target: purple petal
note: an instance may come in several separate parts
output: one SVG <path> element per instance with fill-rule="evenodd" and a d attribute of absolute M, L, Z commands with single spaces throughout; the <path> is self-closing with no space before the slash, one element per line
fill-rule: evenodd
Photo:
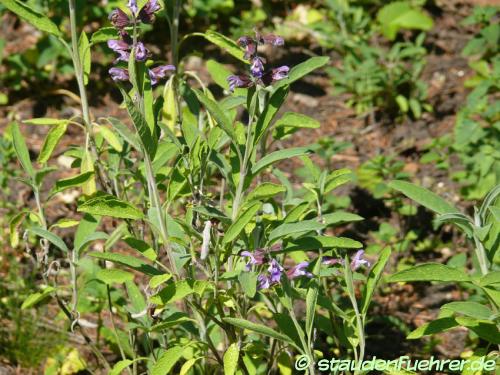
<path fill-rule="evenodd" d="M 364 266 L 368 267 L 370 266 L 370 262 L 365 259 L 364 258 L 364 250 L 358 250 L 353 257 L 351 263 L 351 268 L 352 270 L 356 270 L 362 266 L 364 265 Z"/>
<path fill-rule="evenodd" d="M 109 19 L 113 25 L 113 26 L 117 28 L 122 29 L 130 24 L 130 21 L 128 15 L 120 9 L 118 8 L 111 12 Z"/>
<path fill-rule="evenodd" d="M 136 48 L 136 52 L 135 56 L 137 61 L 145 61 L 149 55 L 149 52 L 142 42 L 138 42 Z"/>
<path fill-rule="evenodd" d="M 344 264 L 344 260 L 339 258 L 328 257 L 324 257 L 322 263 L 322 264 L 327 265 L 341 264 L 342 265 Z"/>
<path fill-rule="evenodd" d="M 309 262 L 304 261 L 291 268 L 291 269 L 287 271 L 287 277 L 291 280 L 297 277 L 303 276 L 312 277 L 313 275 L 305 270 L 309 265 Z"/>
<path fill-rule="evenodd" d="M 129 50 L 130 47 L 125 41 L 121 40 L 108 40 L 107 44 L 109 48 L 116 52 L 121 51 L 125 51 Z"/>
<path fill-rule="evenodd" d="M 274 35 L 275 34 L 270 34 L 261 37 L 261 40 L 263 44 L 269 44 L 275 46 L 283 46 L 284 44 L 284 40 L 282 37 Z"/>
<path fill-rule="evenodd" d="M 125 69 L 113 67 L 109 71 L 110 74 L 112 79 L 115 81 L 128 81 L 129 79 L 129 74 L 127 69 Z"/>
<path fill-rule="evenodd" d="M 145 23 L 152 23 L 154 20 L 154 13 L 161 9 L 161 8 L 157 0 L 149 0 L 141 9 L 139 13 L 139 17 L 142 22 Z"/>
<path fill-rule="evenodd" d="M 138 10 L 137 1 L 135 0 L 129 0 L 127 5 L 128 7 L 131 11 L 134 16 L 137 14 Z"/>
<path fill-rule="evenodd" d="M 268 270 L 271 276 L 270 278 L 271 282 L 276 283 L 280 282 L 283 269 L 279 263 L 274 259 L 272 259 L 269 266 Z"/>
<path fill-rule="evenodd" d="M 282 66 L 272 70 L 272 77 L 273 81 L 277 81 L 288 77 L 289 70 L 290 70 L 288 66 Z"/>
<path fill-rule="evenodd" d="M 234 89 L 238 87 L 239 88 L 247 88 L 251 86 L 253 84 L 249 77 L 245 75 L 232 75 L 227 78 L 227 82 L 229 83 L 229 90 L 234 93 Z"/>
<path fill-rule="evenodd" d="M 261 289 L 267 289 L 270 287 L 271 283 L 271 282 L 268 276 L 261 274 L 258 277 L 258 283 L 259 281 L 258 288 Z"/>
<path fill-rule="evenodd" d="M 171 65 L 162 65 L 157 67 L 156 67 L 149 70 L 149 75 L 151 82 L 152 85 L 155 85 L 160 79 L 165 78 L 168 72 L 175 71 L 175 66 Z"/>
<path fill-rule="evenodd" d="M 255 57 L 254 59 L 253 57 L 251 68 L 250 66 L 251 74 L 256 78 L 260 78 L 263 76 L 264 70 L 263 59 L 259 57 Z"/>

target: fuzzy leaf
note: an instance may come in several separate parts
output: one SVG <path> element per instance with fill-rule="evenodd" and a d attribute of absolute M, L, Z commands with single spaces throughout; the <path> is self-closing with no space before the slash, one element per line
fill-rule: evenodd
<path fill-rule="evenodd" d="M 65 133 L 67 129 L 67 123 L 63 123 L 54 126 L 50 129 L 44 142 L 42 148 L 38 157 L 38 163 L 44 164 L 48 161 L 57 145 L 62 137 Z"/>
<path fill-rule="evenodd" d="M 239 350 L 238 343 L 232 343 L 228 348 L 224 354 L 223 359 L 224 371 L 224 375 L 235 375 L 237 368 L 238 370 Z"/>
<path fill-rule="evenodd" d="M 49 18 L 27 6 L 27 5 L 16 0 L 0 0 L 1 4 L 27 22 L 31 24 L 40 30 L 49 33 L 58 37 L 64 36 L 55 23 L 52 22 Z"/>
<path fill-rule="evenodd" d="M 437 263 L 428 263 L 415 266 L 392 275 L 388 279 L 389 282 L 400 282 L 423 281 L 457 282 L 466 282 L 471 281 L 471 278 L 461 270 Z"/>
<path fill-rule="evenodd" d="M 100 194 L 89 199 L 77 207 L 79 212 L 85 212 L 93 215 L 108 216 L 118 218 L 138 220 L 144 217 L 142 211 L 127 202 L 123 201 L 112 195 L 106 194 Z"/>
<path fill-rule="evenodd" d="M 260 208 L 262 204 L 260 202 L 256 202 L 256 203 L 247 208 L 244 212 L 240 214 L 227 230 L 224 236 L 223 241 L 224 244 L 228 243 L 234 240 L 240 233 L 244 228 L 254 217 Z"/>

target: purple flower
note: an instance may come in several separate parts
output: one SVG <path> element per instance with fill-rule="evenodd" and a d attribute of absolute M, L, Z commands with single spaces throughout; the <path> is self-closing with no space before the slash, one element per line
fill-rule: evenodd
<path fill-rule="evenodd" d="M 125 81 L 129 80 L 129 74 L 127 69 L 125 69 L 113 67 L 109 71 L 110 74 L 112 79 L 115 81 Z"/>
<path fill-rule="evenodd" d="M 251 86 L 253 84 L 249 77 L 245 75 L 232 75 L 227 78 L 227 82 L 229 83 L 229 89 L 232 93 L 236 87 L 241 88 L 247 88 Z"/>
<path fill-rule="evenodd" d="M 351 269 L 354 271 L 364 265 L 368 268 L 370 266 L 370 262 L 365 259 L 364 258 L 364 250 L 360 250 L 358 251 L 357 251 L 352 259 L 351 264 Z"/>
<path fill-rule="evenodd" d="M 151 82 L 152 85 L 156 85 L 160 79 L 165 78 L 168 72 L 173 71 L 175 71 L 175 66 L 171 65 L 163 65 L 156 67 L 149 70 L 149 75 Z"/>
<path fill-rule="evenodd" d="M 248 60 L 249 60 L 253 57 L 254 57 L 257 51 L 257 44 L 253 38 L 246 36 L 244 36 L 239 38 L 237 42 L 240 46 L 245 48 L 245 53 L 244 58 Z"/>
<path fill-rule="evenodd" d="M 277 81 L 288 77 L 289 67 L 287 66 L 282 66 L 272 70 L 272 77 L 273 81 Z"/>
<path fill-rule="evenodd" d="M 306 271 L 305 269 L 309 266 L 308 262 L 305 261 L 298 264 L 290 269 L 286 272 L 288 279 L 292 280 L 293 279 L 297 277 L 303 276 L 312 277 L 312 273 Z"/>
<path fill-rule="evenodd" d="M 265 252 L 261 249 L 256 249 L 253 253 L 248 251 L 242 251 L 240 255 L 245 257 L 249 257 L 250 258 L 246 265 L 247 272 L 251 267 L 253 265 L 263 265 L 266 259 L 266 255 Z"/>
<path fill-rule="evenodd" d="M 256 78 L 260 78 L 263 76 L 264 70 L 263 59 L 257 56 L 253 58 L 251 68 L 250 66 L 251 74 Z"/>
<path fill-rule="evenodd" d="M 127 5 L 128 7 L 131 11 L 134 16 L 137 14 L 138 10 L 137 1 L 135 0 L 129 0 Z"/>
<path fill-rule="evenodd" d="M 270 279 L 272 283 L 276 283 L 280 282 L 283 269 L 283 267 L 274 259 L 273 258 L 269 264 L 269 266 L 268 270 L 271 276 Z"/>
<path fill-rule="evenodd" d="M 139 12 L 139 16 L 140 20 L 144 23 L 152 23 L 154 20 L 154 13 L 161 9 L 160 5 L 159 5 L 157 0 L 149 0 L 141 9 Z"/>
<path fill-rule="evenodd" d="M 270 287 L 271 283 L 270 279 L 267 275 L 261 274 L 258 277 L 258 288 L 261 289 L 267 289 Z"/>
<path fill-rule="evenodd" d="M 109 17 L 109 19 L 115 28 L 122 29 L 125 27 L 129 25 L 130 21 L 128 15 L 120 9 L 118 8 L 112 11 Z"/>
<path fill-rule="evenodd" d="M 339 264 L 343 265 L 345 263 L 343 259 L 330 257 L 324 257 L 322 261 L 322 264 L 330 266 L 331 265 Z"/>
<path fill-rule="evenodd" d="M 275 46 L 283 46 L 284 44 L 284 40 L 282 37 L 274 35 L 275 34 L 268 34 L 270 35 L 265 35 L 260 37 L 259 43 L 262 44 L 269 44 Z"/>
<path fill-rule="evenodd" d="M 135 56 L 137 61 L 145 61 L 149 55 L 149 52 L 142 42 L 138 42 L 136 48 L 135 52 Z"/>
<path fill-rule="evenodd" d="M 122 40 L 109 40 L 107 43 L 108 47 L 114 51 L 115 52 L 119 54 L 119 56 L 115 61 L 116 64 L 119 61 L 128 61 L 130 56 L 129 48 L 130 48 L 129 44 Z"/>

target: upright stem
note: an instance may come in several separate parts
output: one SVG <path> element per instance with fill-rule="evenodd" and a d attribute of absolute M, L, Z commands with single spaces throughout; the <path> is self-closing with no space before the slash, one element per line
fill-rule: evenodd
<path fill-rule="evenodd" d="M 182 0 L 175 0 L 173 7 L 173 17 L 171 27 L 171 44 L 172 64 L 177 67 L 178 63 L 178 59 L 179 53 L 178 48 L 179 44 L 178 40 L 179 22 L 180 15 L 181 5 Z"/>

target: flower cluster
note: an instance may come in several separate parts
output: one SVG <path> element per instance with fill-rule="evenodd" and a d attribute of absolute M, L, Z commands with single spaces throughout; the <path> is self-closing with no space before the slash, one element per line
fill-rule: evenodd
<path fill-rule="evenodd" d="M 313 275 L 305 269 L 309 266 L 309 262 L 302 262 L 286 270 L 280 265 L 276 259 L 270 258 L 264 249 L 257 249 L 253 252 L 245 251 L 241 252 L 241 256 L 248 258 L 246 266 L 247 271 L 251 269 L 252 266 L 266 266 L 267 273 L 261 273 L 258 277 L 259 289 L 267 289 L 272 285 L 280 282 L 283 273 L 285 273 L 288 279 L 292 280 L 298 277 L 303 276 L 312 277 Z M 274 247 L 270 249 L 275 251 L 278 247 Z"/>
<path fill-rule="evenodd" d="M 356 271 L 358 269 L 363 266 L 370 267 L 370 262 L 365 259 L 364 258 L 364 250 L 358 250 L 354 255 L 352 258 L 350 265 L 352 271 Z M 329 266 L 337 264 L 344 265 L 345 261 L 343 259 L 330 257 L 324 257 L 322 263 Z"/>
<path fill-rule="evenodd" d="M 132 16 L 127 15 L 125 12 L 118 8 L 112 11 L 109 18 L 114 27 L 118 30 L 120 39 L 108 41 L 108 47 L 118 54 L 114 63 L 125 62 L 129 61 L 132 49 L 134 50 L 135 60 L 142 62 L 147 60 L 151 55 L 149 51 L 142 42 L 138 41 L 134 42 L 133 38 L 126 32 L 126 26 L 135 25 L 139 22 L 146 23 L 153 23 L 155 14 L 161 8 L 157 0 L 150 0 L 139 10 L 136 0 L 129 0 L 128 7 Z M 171 65 L 163 65 L 148 70 L 149 75 L 152 85 L 155 85 L 160 79 L 165 78 L 168 72 L 175 70 L 175 67 Z M 130 79 L 128 69 L 118 67 L 114 67 L 108 70 L 113 80 L 118 81 L 126 81 Z"/>
<path fill-rule="evenodd" d="M 288 77 L 289 66 L 283 66 L 266 71 L 264 65 L 266 61 L 264 58 L 258 55 L 258 46 L 261 45 L 267 44 L 275 46 L 284 46 L 284 39 L 281 37 L 270 34 L 271 35 L 262 35 L 257 31 L 255 31 L 255 37 L 245 36 L 238 38 L 238 44 L 245 49 L 245 53 L 244 58 L 250 61 L 250 74 L 236 75 L 232 75 L 227 78 L 229 84 L 229 88 L 231 92 L 236 88 L 247 88 L 259 84 L 264 86 L 268 86 L 277 81 Z"/>

